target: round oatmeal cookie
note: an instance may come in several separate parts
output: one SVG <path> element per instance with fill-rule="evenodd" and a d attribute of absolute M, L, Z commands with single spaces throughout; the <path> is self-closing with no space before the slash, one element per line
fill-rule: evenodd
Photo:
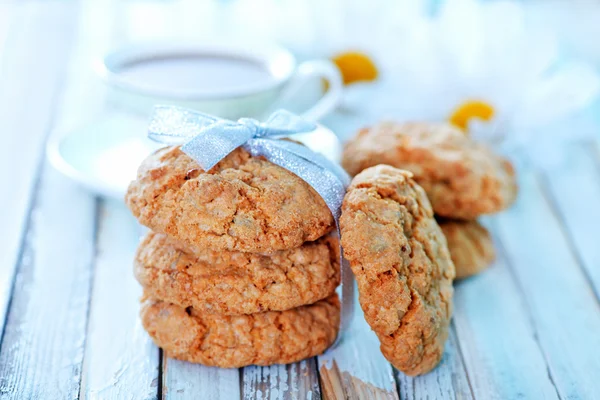
<path fill-rule="evenodd" d="M 514 169 L 509 161 L 494 153 L 486 147 L 472 140 L 464 133 L 451 125 L 426 123 L 403 123 L 383 122 L 371 127 L 360 130 L 355 138 L 346 144 L 342 159 L 342 165 L 353 176 L 364 169 L 379 164 L 386 164 L 413 172 L 415 180 L 426 192 L 436 214 L 445 217 L 460 219 L 475 219 L 480 215 L 498 212 L 510 206 L 516 197 L 517 189 Z"/>
<path fill-rule="evenodd" d="M 341 218 L 342 246 L 356 278 L 358 286 L 360 303 L 367 321 L 380 340 L 382 353 L 395 367 L 409 375 L 418 375 L 428 372 L 438 364 L 442 357 L 452 310 L 452 282 L 455 273 L 445 239 L 433 216 L 431 207 L 424 190 L 411 179 L 412 173 L 381 165 L 364 170 L 354 178 L 344 199 Z"/>
<path fill-rule="evenodd" d="M 329 235 L 314 242 L 308 242 L 295 249 L 279 251 L 269 256 L 250 253 L 204 250 L 193 255 L 182 252 L 164 235 L 150 232 L 143 240 L 138 248 L 134 264 L 134 274 L 149 296 L 184 307 L 192 306 L 199 311 L 206 313 L 235 314 L 248 314 L 267 311 L 281 311 L 316 302 L 332 294 L 340 281 L 339 260 L 339 239 Z"/>
<path fill-rule="evenodd" d="M 442 219 L 437 220 L 447 240 L 448 246 L 456 271 L 456 279 L 462 279 L 476 274 L 487 268 L 495 260 L 495 251 L 492 239 L 488 230 L 476 221 L 465 221 Z"/>
<path fill-rule="evenodd" d="M 230 316 L 215 314 L 203 314 L 192 308 L 185 308 L 147 297 L 142 300 L 141 316 L 142 324 L 157 345 L 165 351 L 167 356 L 204 365 L 228 368 L 235 368 L 251 365 L 285 364 L 295 362 L 321 354 L 333 343 L 338 332 L 340 316 L 340 302 L 335 294 L 314 304 L 285 311 L 272 311 L 248 315 Z"/>
<path fill-rule="evenodd" d="M 125 199 L 130 209 L 139 221 L 154 231 L 171 236 L 190 250 L 194 248 L 266 253 L 299 247 L 306 241 L 313 241 L 329 232 L 333 227 L 333 218 L 325 202 L 309 185 L 296 175 L 260 157 L 253 157 L 241 148 L 236 149 L 207 173 L 196 162 L 177 147 L 168 147 L 159 150 L 148 157 L 139 168 L 137 179 L 130 184 Z"/>

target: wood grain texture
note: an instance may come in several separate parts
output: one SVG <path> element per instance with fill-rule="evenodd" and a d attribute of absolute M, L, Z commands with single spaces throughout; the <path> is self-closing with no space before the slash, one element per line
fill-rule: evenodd
<path fill-rule="evenodd" d="M 510 265 L 528 309 L 540 344 L 549 366 L 549 372 L 561 398 L 594 398 L 600 391 L 600 382 L 592 371 L 600 371 L 600 358 L 597 353 L 600 348 L 600 308 L 591 287 L 568 244 L 566 237 L 541 190 L 540 185 L 534 174 L 528 171 L 521 171 L 520 194 L 516 204 L 509 210 L 495 218 L 500 241 L 505 250 Z"/>
<path fill-rule="evenodd" d="M 320 399 L 321 395 L 317 370 L 316 358 L 311 358 L 301 362 L 285 365 L 275 365 L 267 367 L 251 366 L 243 368 L 242 377 L 242 399 L 249 400 L 258 398 L 280 400 L 285 400 Z"/>
<path fill-rule="evenodd" d="M 600 248 L 599 244 L 600 230 L 600 208 L 598 204 L 600 197 L 600 151 L 597 142 L 577 144 L 569 147 L 569 151 L 565 153 L 567 157 L 564 164 L 546 171 L 541 175 L 544 192 L 547 196 L 553 210 L 558 217 L 570 240 L 570 244 L 580 264 L 595 290 L 596 298 L 600 300 Z"/>
<path fill-rule="evenodd" d="M 34 206 L 19 266 L 0 353 L 0 395 L 4 398 L 24 399 L 61 398 L 76 398 L 79 391 L 91 282 L 95 227 L 95 199 L 52 169 L 45 169 Z"/>
<path fill-rule="evenodd" d="M 11 20 L 0 58 L 0 120 L 2 124 L 2 145 L 0 149 L 0 183 L 11 192 L 9 196 L 0 196 L 0 219 L 4 228 L 0 231 L 0 324 L 4 324 L 16 265 L 18 261 L 22 239 L 25 232 L 29 209 L 34 191 L 40 163 L 44 155 L 44 140 L 51 126 L 65 72 L 65 60 L 69 54 L 74 24 L 76 20 L 76 6 L 72 3 L 32 3 L 26 2 L 17 4 L 12 11 Z"/>
<path fill-rule="evenodd" d="M 323 397 L 327 399 L 345 398 L 350 399 L 360 399 L 367 395 L 374 398 L 389 399 L 397 399 L 398 395 L 391 365 L 387 361 L 383 356 L 379 348 L 379 341 L 364 319 L 363 313 L 358 302 L 358 295 L 356 292 L 355 313 L 350 327 L 336 347 L 331 348 L 318 358 L 318 362 L 321 386 Z"/>
<path fill-rule="evenodd" d="M 497 399 L 522 398 L 557 398 L 556 390 L 549 374 L 544 354 L 537 339 L 537 332 L 530 319 L 530 312 L 527 308 L 521 291 L 514 281 L 501 248 L 497 248 L 498 260 L 489 268 L 478 275 L 455 284 L 455 304 L 454 323 L 457 333 L 457 341 L 463 356 L 474 398 Z"/>
<path fill-rule="evenodd" d="M 397 394 L 392 391 L 376 387 L 369 383 L 363 381 L 356 377 L 351 375 L 346 371 L 341 371 L 334 359 L 329 366 L 323 366 L 320 371 L 321 384 L 322 388 L 323 398 L 328 400 L 347 399 L 366 399 L 387 400 L 398 399 Z"/>
<path fill-rule="evenodd" d="M 432 371 L 425 375 L 417 377 L 410 377 L 395 369 L 400 399 L 407 400 L 429 399 L 430 400 L 438 399 L 442 400 L 457 399 L 473 399 L 473 397 L 460 350 L 458 346 L 454 324 L 452 323 L 443 358 L 438 366 Z"/>
<path fill-rule="evenodd" d="M 190 363 L 165 357 L 163 360 L 163 383 L 162 387 L 163 391 L 162 396 L 165 400 L 175 399 L 180 400 L 194 400 L 201 399 L 220 400 L 239 399 L 241 394 L 240 387 L 240 373 L 238 369 L 225 369 L 213 367 L 208 367 Z"/>
<path fill-rule="evenodd" d="M 157 399 L 158 393 L 159 358 L 158 350 L 144 330 L 138 317 L 141 288 L 134 278 L 132 272 L 132 261 L 139 238 L 139 230 L 136 222 L 124 205 L 116 202 L 107 202 L 101 207 L 96 259 L 87 336 L 81 397 L 88 399 Z"/>

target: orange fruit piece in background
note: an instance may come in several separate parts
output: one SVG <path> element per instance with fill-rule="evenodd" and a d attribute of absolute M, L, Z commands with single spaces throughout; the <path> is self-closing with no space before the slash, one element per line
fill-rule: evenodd
<path fill-rule="evenodd" d="M 467 130 L 469 121 L 473 118 L 477 118 L 485 121 L 489 121 L 493 118 L 495 111 L 492 105 L 484 101 L 478 100 L 469 100 L 460 104 L 453 112 L 449 118 L 449 122 L 459 128 L 466 132 Z"/>
<path fill-rule="evenodd" d="M 348 85 L 349 84 L 361 81 L 372 81 L 376 79 L 378 75 L 378 71 L 373 61 L 365 54 L 358 52 L 344 52 L 332 58 L 332 61 L 336 64 L 340 71 L 343 78 L 344 84 Z"/>

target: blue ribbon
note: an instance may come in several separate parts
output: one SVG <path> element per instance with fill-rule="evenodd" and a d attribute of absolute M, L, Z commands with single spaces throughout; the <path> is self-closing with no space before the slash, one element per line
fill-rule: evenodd
<path fill-rule="evenodd" d="M 287 111 L 279 110 L 272 114 L 267 121 L 262 123 L 253 119 L 243 118 L 236 122 L 222 119 L 187 109 L 171 106 L 156 106 L 149 127 L 148 137 L 153 140 L 168 145 L 183 144 L 181 150 L 194 159 L 205 170 L 209 170 L 238 147 L 242 147 L 253 156 L 262 156 L 271 162 L 294 173 L 308 183 L 324 200 L 333 215 L 339 235 L 339 220 L 343 199 L 350 179 L 346 172 L 337 164 L 299 144 L 277 139 L 295 134 L 315 131 L 317 125 Z M 353 284 L 352 275 L 340 246 L 342 285 L 341 331 L 346 330 L 351 322 L 353 312 Z"/>

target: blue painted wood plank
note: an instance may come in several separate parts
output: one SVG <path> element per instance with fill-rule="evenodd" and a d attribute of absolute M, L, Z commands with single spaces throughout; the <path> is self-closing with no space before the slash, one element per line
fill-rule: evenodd
<path fill-rule="evenodd" d="M 52 169 L 46 169 L 37 196 L 18 269 L 15 286 L 0 352 L 0 397 L 9 399 L 77 398 L 79 392 L 92 274 L 96 212 L 95 199 Z"/>
<path fill-rule="evenodd" d="M 600 209 L 599 205 L 600 197 L 600 162 L 597 143 L 583 143 L 569 147 L 565 163 L 552 169 L 544 172 L 542 182 L 546 190 L 552 206 L 571 240 L 571 244 L 584 270 L 595 290 L 596 297 L 600 299 Z"/>
<path fill-rule="evenodd" d="M 58 103 L 57 99 L 66 71 L 66 62 L 71 47 L 76 15 L 75 3 L 19 2 L 19 4 L 0 5 L 0 13 L 7 12 L 0 17 L 0 91 L 0 119 L 2 126 L 0 153 L 0 183 L 8 195 L 0 196 L 0 219 L 4 228 L 0 231 L 0 326 L 4 325 L 16 265 L 18 261 L 22 239 L 25 233 L 29 210 L 39 175 L 39 167 L 44 155 L 44 140 L 51 127 L 54 114 Z"/>
<path fill-rule="evenodd" d="M 375 334 L 366 322 L 358 300 L 358 292 L 355 285 L 355 301 L 354 316 L 348 330 L 344 333 L 341 341 L 334 347 L 329 349 L 322 355 L 318 356 L 318 362 L 321 386 L 321 392 L 324 398 L 329 399 L 346 398 L 350 399 L 373 398 L 391 400 L 399 398 L 394 377 L 394 372 L 392 366 L 383 356 L 380 350 L 380 344 Z"/>
<path fill-rule="evenodd" d="M 139 226 L 129 211 L 121 202 L 110 201 L 102 203 L 98 232 L 96 257 L 84 361 L 84 366 L 81 393 L 86 399 L 158 399 L 159 355 L 158 350 L 144 330 L 139 319 L 139 300 L 142 290 L 133 275 L 133 258 L 139 239 Z"/>
<path fill-rule="evenodd" d="M 187 399 L 192 400 L 202 399 L 219 400 L 240 399 L 240 371 L 237 369 L 226 369 L 213 367 L 209 367 L 169 358 L 163 358 L 163 389 L 162 398 L 166 400 L 172 399 L 183 400 Z"/>
<path fill-rule="evenodd" d="M 455 307 L 454 322 L 458 335 L 458 344 L 462 353 L 473 393 L 475 398 L 494 399 L 538 398 L 553 399 L 558 398 L 555 387 L 547 371 L 547 363 L 537 338 L 537 333 L 532 323 L 523 296 L 512 276 L 501 248 L 497 248 L 498 258 L 490 268 L 476 276 L 466 279 L 455 284 Z"/>
<path fill-rule="evenodd" d="M 594 398 L 600 391 L 600 382 L 596 373 L 600 369 L 600 308 L 591 287 L 570 247 L 563 231 L 542 191 L 535 173 L 526 171 L 521 173 L 519 198 L 513 208 L 493 219 L 497 224 L 497 232 L 524 298 L 541 347 L 549 366 L 549 372 L 562 398 Z M 505 329 L 510 331 L 512 319 L 508 318 Z"/>
<path fill-rule="evenodd" d="M 443 358 L 438 366 L 432 371 L 425 375 L 417 377 L 410 377 L 396 370 L 400 400 L 413 400 L 426 399 L 431 400 L 470 399 L 474 398 L 472 392 L 460 349 L 459 350 L 455 327 L 452 323 Z"/>
<path fill-rule="evenodd" d="M 242 371 L 242 378 L 241 395 L 244 400 L 250 400 L 259 398 L 284 400 L 320 399 L 321 395 L 315 357 L 300 362 L 284 365 L 274 365 L 266 367 L 254 366 L 244 367 Z"/>

